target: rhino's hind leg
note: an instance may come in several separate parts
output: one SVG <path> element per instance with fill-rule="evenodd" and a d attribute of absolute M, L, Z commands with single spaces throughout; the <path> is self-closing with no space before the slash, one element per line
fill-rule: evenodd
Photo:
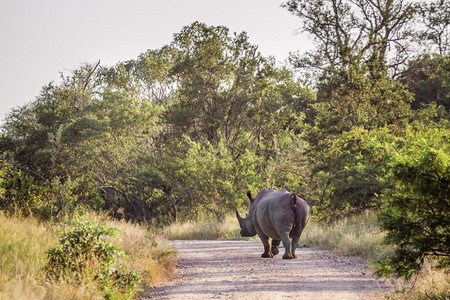
<path fill-rule="evenodd" d="M 300 237 L 293 237 L 292 240 L 291 245 L 291 249 L 292 257 L 294 258 L 298 258 L 298 256 L 295 252 L 296 249 L 298 244 L 299 238 Z"/>
<path fill-rule="evenodd" d="M 284 248 L 285 248 L 285 252 L 282 258 L 285 259 L 291 259 L 293 258 L 291 250 L 291 243 L 288 232 L 284 232 L 286 233 L 281 235 L 281 236 Z"/>
<path fill-rule="evenodd" d="M 273 254 L 274 255 L 275 255 L 279 254 L 279 250 L 278 248 L 281 242 L 281 240 L 275 240 L 273 239 L 272 241 L 271 250 Z"/>

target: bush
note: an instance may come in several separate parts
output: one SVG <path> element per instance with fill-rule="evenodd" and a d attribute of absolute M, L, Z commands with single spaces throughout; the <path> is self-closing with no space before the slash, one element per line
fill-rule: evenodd
<path fill-rule="evenodd" d="M 384 184 L 380 179 L 385 175 L 385 156 L 384 143 L 390 143 L 392 138 L 387 127 L 374 130 L 367 130 L 362 127 L 353 127 L 348 132 L 344 132 L 338 137 L 333 139 L 330 146 L 320 154 L 324 161 L 315 165 L 313 171 L 313 180 L 317 181 L 318 186 L 315 197 L 314 211 L 322 222 L 330 223 L 341 218 L 361 213 L 366 210 L 377 210 L 381 205 L 379 196 L 384 188 Z"/>
<path fill-rule="evenodd" d="M 50 279 L 47 274 L 48 258 L 48 251 L 52 246 L 59 250 L 62 245 L 55 247 L 58 243 L 58 239 L 62 236 L 61 230 L 65 224 L 39 221 L 34 218 L 26 218 L 22 216 L 7 216 L 0 210 L 0 299 L 46 299 L 50 300 L 67 299 L 79 300 L 92 299 L 100 299 L 104 297 L 124 299 L 129 296 L 120 291 L 134 283 L 133 276 L 116 276 L 120 274 L 130 274 L 123 270 L 117 262 L 113 266 L 105 281 L 100 282 L 101 278 L 95 278 L 95 272 L 91 273 L 80 282 L 73 279 Z M 108 240 L 122 249 L 127 255 L 126 259 L 116 258 L 128 270 L 135 270 L 142 275 L 145 286 L 151 286 L 169 279 L 173 274 L 177 262 L 175 251 L 170 248 L 166 241 L 153 234 L 144 226 L 134 223 L 114 220 L 105 214 L 86 212 L 82 217 L 94 224 L 103 224 L 109 228 L 114 227 L 120 231 L 120 239 Z M 137 287 L 133 290 L 135 295 L 141 288 Z M 77 226 L 72 226 L 70 231 L 74 230 Z M 95 266 L 87 266 L 91 269 Z"/>
<path fill-rule="evenodd" d="M 48 262 L 45 268 L 48 280 L 53 281 L 63 280 L 74 284 L 81 283 L 87 280 L 93 280 L 98 283 L 98 287 L 102 290 L 106 298 L 110 298 L 116 295 L 122 297 L 126 296 L 130 297 L 141 282 L 140 275 L 136 272 L 127 272 L 122 265 L 117 265 L 117 259 L 125 256 L 124 252 L 117 246 L 113 245 L 109 242 L 119 234 L 118 230 L 99 225 L 94 225 L 86 221 L 78 220 L 74 222 L 74 229 L 63 234 L 60 239 L 60 246 L 52 248 L 48 250 Z"/>
<path fill-rule="evenodd" d="M 49 187 L 26 172 L 5 161 L 0 160 L 0 209 L 8 214 L 19 214 L 25 216 L 35 215 L 40 217 L 47 218 L 51 209 L 46 197 L 49 192 Z"/>
<path fill-rule="evenodd" d="M 374 262 L 377 275 L 390 276 L 392 273 L 409 279 L 421 269 L 427 256 L 433 258 L 436 262 L 435 266 L 439 268 L 448 268 L 450 264 L 450 145 L 450 133 L 446 124 L 429 126 L 417 124 L 407 129 L 405 137 L 399 138 L 395 146 L 389 152 L 388 165 L 389 171 L 384 181 L 389 187 L 385 189 L 383 196 L 383 206 L 379 214 L 379 220 L 383 229 L 387 230 L 386 242 L 397 246 L 395 253 L 388 262 Z"/>
<path fill-rule="evenodd" d="M 221 220 L 230 212 L 242 205 L 246 198 L 245 193 L 249 190 L 256 190 L 256 186 L 261 185 L 262 180 L 257 168 L 261 159 L 246 148 L 238 156 L 227 148 L 224 139 L 220 140 L 217 145 L 209 142 L 202 143 L 196 142 L 185 135 L 183 142 L 178 145 L 179 149 L 186 148 L 186 152 L 176 158 L 171 157 L 166 159 L 173 161 L 173 171 L 171 176 L 173 184 L 172 194 L 177 200 L 177 207 L 182 219 L 190 219 L 199 220 L 200 216 L 212 219 L 217 218 Z"/>
<path fill-rule="evenodd" d="M 63 179 L 59 177 L 55 177 L 50 181 L 45 180 L 36 173 L 26 169 L 17 167 L 16 165 L 0 159 L 0 209 L 10 215 L 16 214 L 24 216 L 33 216 L 43 220 L 47 220 L 53 217 L 64 217 L 74 212 L 78 204 L 78 196 L 76 193 L 78 186 L 77 181 L 72 181 L 70 177 Z"/>

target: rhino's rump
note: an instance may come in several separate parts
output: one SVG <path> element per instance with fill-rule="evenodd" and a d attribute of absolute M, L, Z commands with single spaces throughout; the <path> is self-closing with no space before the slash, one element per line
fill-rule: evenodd
<path fill-rule="evenodd" d="M 259 193 L 255 199 L 256 208 L 253 216 L 254 224 L 267 236 L 273 239 L 280 240 L 280 236 L 281 232 L 290 232 L 294 226 L 295 218 L 295 214 L 290 204 L 290 193 L 283 191 L 265 190 L 263 194 Z"/>

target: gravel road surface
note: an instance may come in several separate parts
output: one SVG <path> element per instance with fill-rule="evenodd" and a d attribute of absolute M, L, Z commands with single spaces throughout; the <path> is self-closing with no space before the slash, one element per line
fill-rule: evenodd
<path fill-rule="evenodd" d="M 351 258 L 339 256 L 331 252 L 312 248 L 303 248 L 297 249 L 298 259 L 283 260 L 280 254 L 272 259 L 267 259 L 260 258 L 263 248 L 262 243 L 254 241 L 189 241 L 171 241 L 172 246 L 177 249 L 179 258 L 178 276 L 171 282 L 150 289 L 141 299 L 295 299 L 382 299 L 384 294 L 388 294 L 398 287 L 391 281 L 377 280 L 371 275 L 371 271 L 364 268 L 363 264 Z M 280 249 L 281 255 L 285 249 Z"/>

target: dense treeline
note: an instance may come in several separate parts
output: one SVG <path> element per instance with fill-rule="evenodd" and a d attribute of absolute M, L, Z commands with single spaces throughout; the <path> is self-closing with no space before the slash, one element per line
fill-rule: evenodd
<path fill-rule="evenodd" d="M 145 51 L 138 58 L 109 67 L 97 64 L 85 64 L 62 78 L 60 83 L 46 85 L 34 101 L 11 112 L 1 130 L 0 210 L 48 219 L 69 214 L 80 207 L 111 212 L 113 216 L 157 225 L 170 223 L 178 219 L 220 218 L 245 204 L 245 192 L 266 187 L 284 187 L 301 195 L 312 205 L 314 214 L 324 222 L 368 209 L 380 210 L 380 221 L 390 241 L 400 246 L 391 263 L 396 273 L 407 277 L 418 270 L 428 254 L 439 258 L 442 267 L 448 266 L 450 253 L 449 143 L 450 69 L 448 21 L 450 14 L 449 1 L 413 4 L 402 0 L 365 1 L 359 0 L 339 0 L 311 1 L 292 0 L 282 5 L 303 21 L 303 30 L 316 41 L 316 48 L 309 53 L 291 56 L 291 67 L 278 66 L 273 58 L 262 56 L 244 33 L 230 33 L 227 27 L 193 23 L 175 34 L 172 43 L 159 49 Z"/>

